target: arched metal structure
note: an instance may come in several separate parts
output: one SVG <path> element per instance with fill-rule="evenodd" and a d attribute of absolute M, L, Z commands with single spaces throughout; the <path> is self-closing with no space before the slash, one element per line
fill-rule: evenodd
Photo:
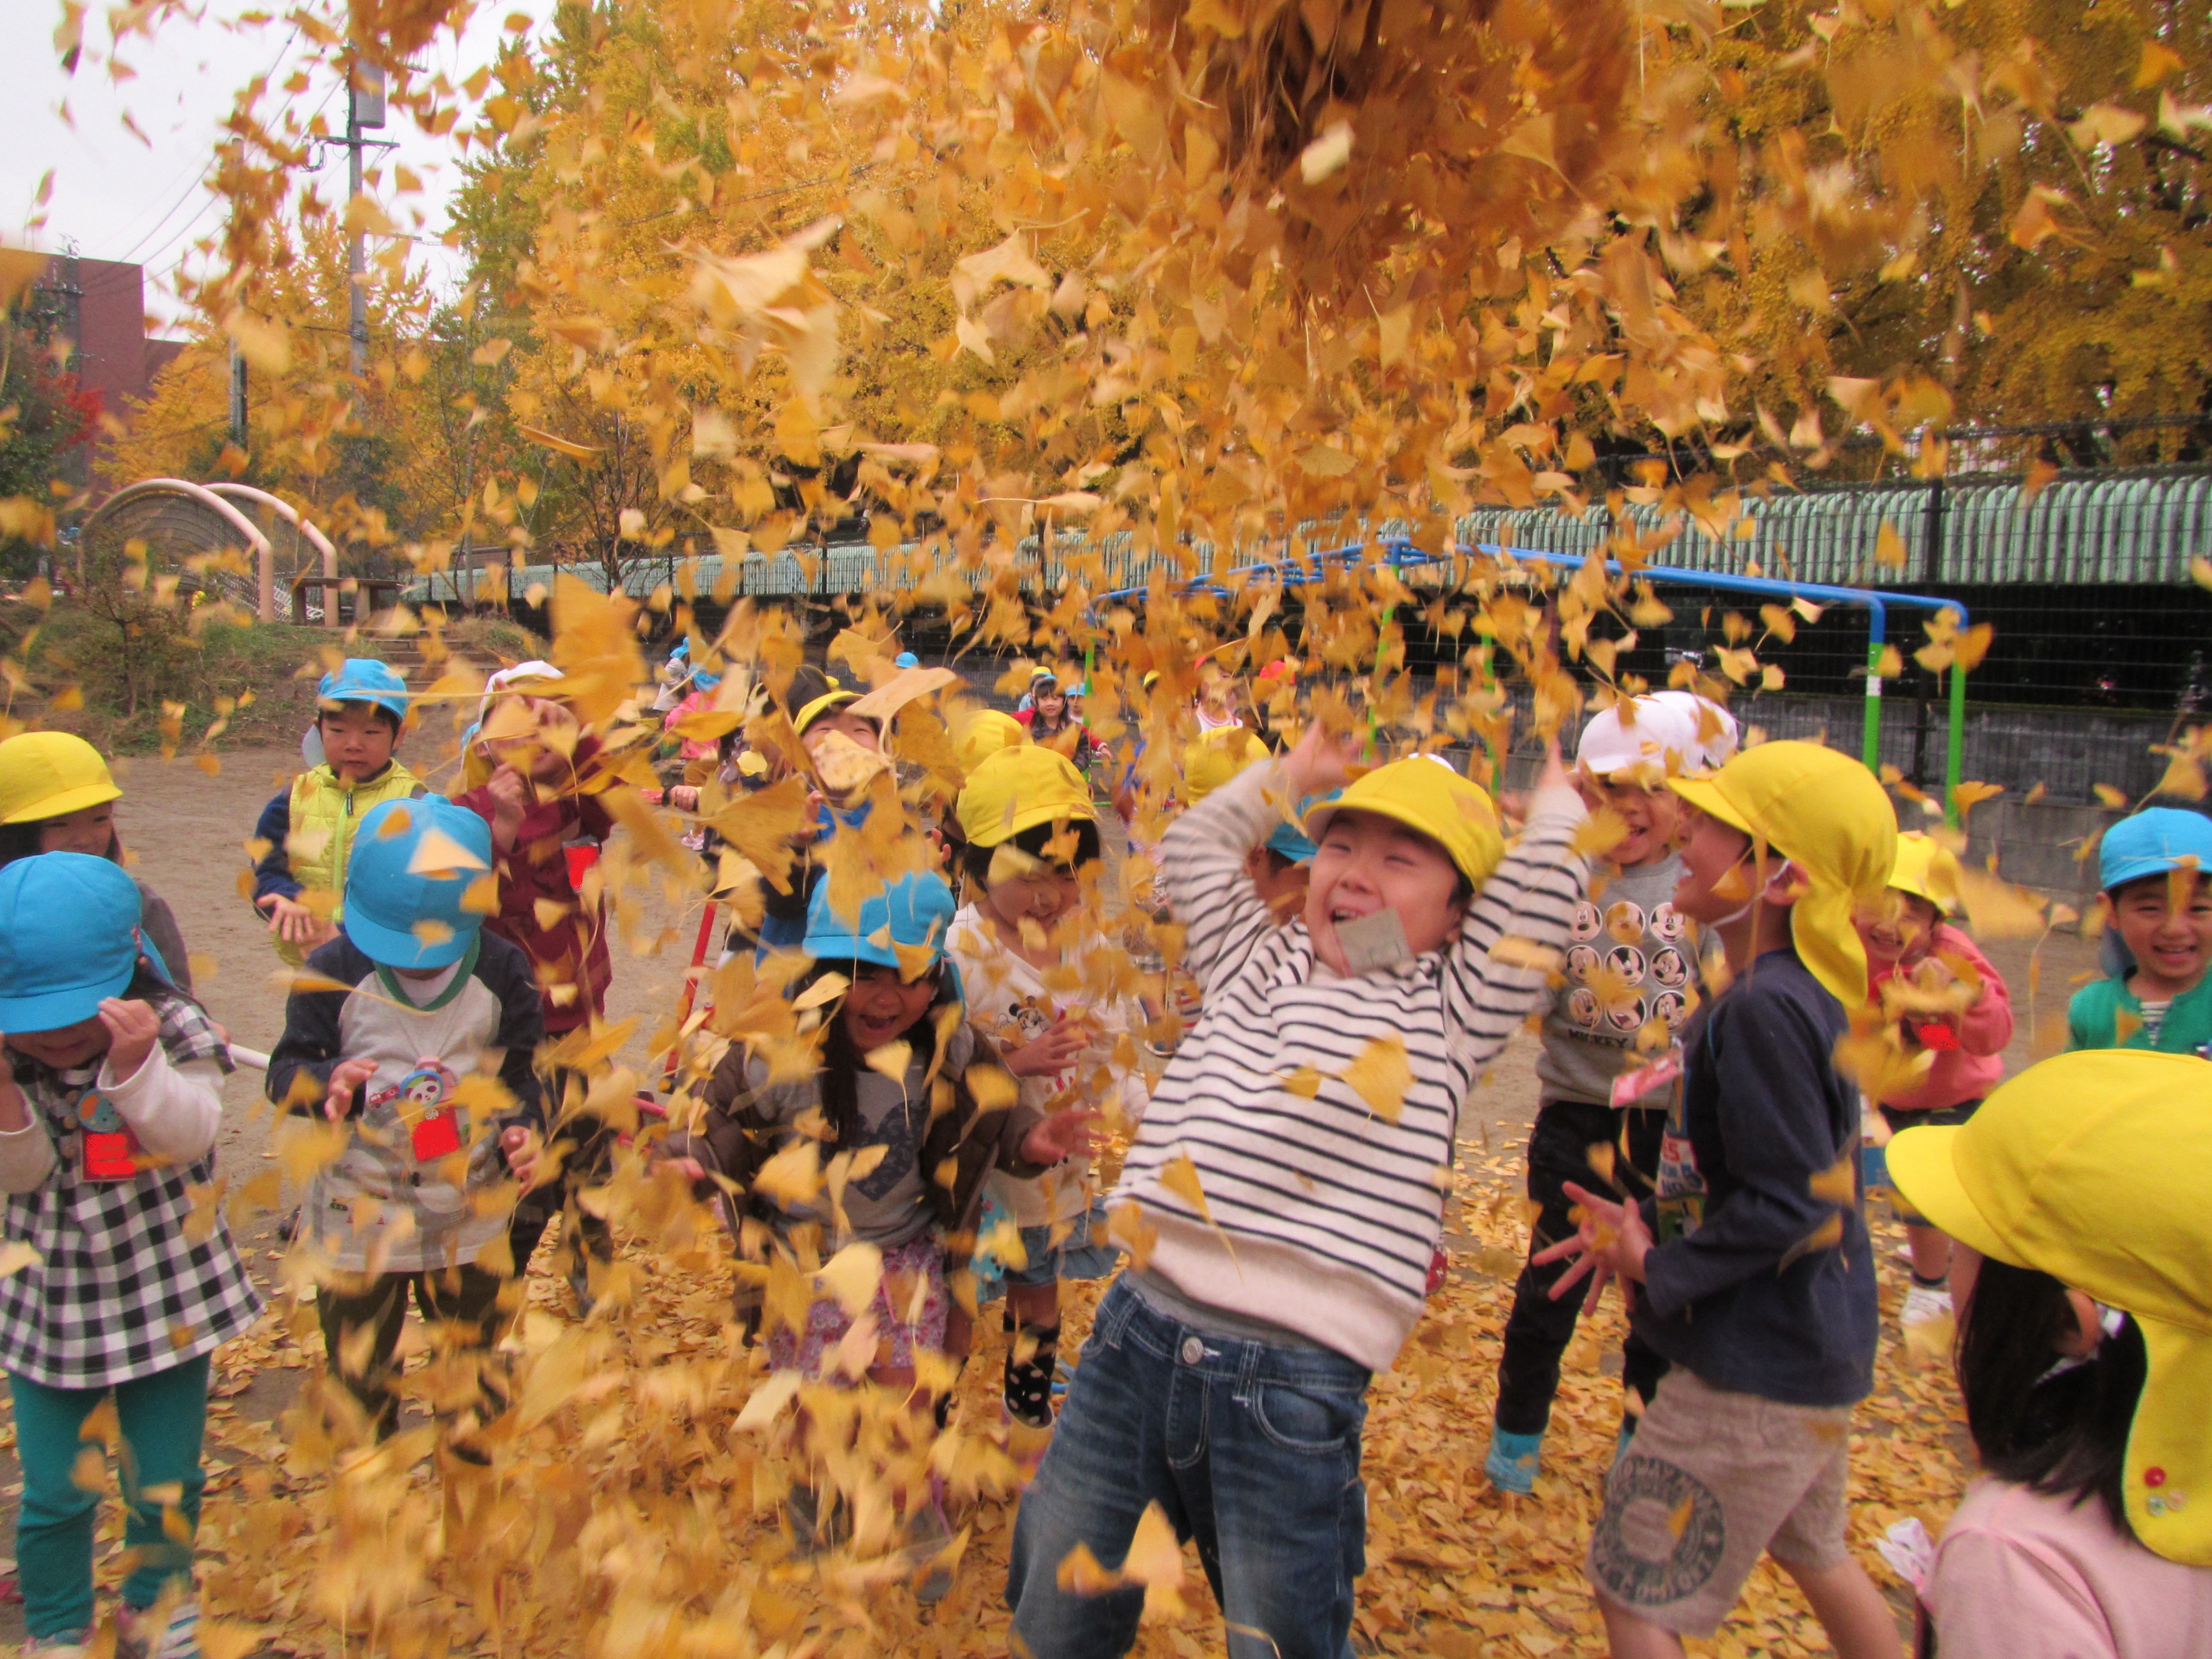
<path fill-rule="evenodd" d="M 153 478 L 130 484 L 109 495 L 86 520 L 81 535 L 88 545 L 96 537 L 139 538 L 174 560 L 233 547 L 252 554 L 256 563 L 256 612 L 263 621 L 274 620 L 274 549 L 268 537 L 236 503 L 205 486 L 175 478 Z"/>
<path fill-rule="evenodd" d="M 289 503 L 263 489 L 230 481 L 208 483 L 205 488 L 221 496 L 265 510 L 292 526 L 298 537 L 318 553 L 324 585 L 323 619 L 325 627 L 339 627 L 336 606 L 331 600 L 337 577 L 337 554 L 334 545 L 320 529 Z M 271 620 L 274 613 L 273 580 L 266 574 L 261 579 L 265 591 L 259 596 L 261 619 Z"/>

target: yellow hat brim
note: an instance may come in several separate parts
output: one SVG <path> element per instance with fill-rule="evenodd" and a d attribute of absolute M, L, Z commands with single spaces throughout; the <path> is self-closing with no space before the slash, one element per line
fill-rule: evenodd
<path fill-rule="evenodd" d="M 1712 778 L 1672 777 L 1667 780 L 1668 787 L 1690 805 L 1744 834 L 1756 836 L 1759 833 L 1738 810 L 1721 793 Z"/>
<path fill-rule="evenodd" d="M 123 792 L 111 782 L 84 785 L 40 799 L 0 821 L 12 824 L 42 822 L 63 817 L 121 798 Z"/>
<path fill-rule="evenodd" d="M 1903 1129 L 1887 1145 L 1886 1159 L 1891 1182 L 1905 1202 L 1947 1235 L 1963 1242 L 1981 1255 L 2021 1268 L 2031 1266 L 2003 1243 L 1967 1193 L 1955 1167 L 1955 1149 L 1963 1126 L 1923 1125 Z"/>
<path fill-rule="evenodd" d="M 1003 827 L 969 837 L 972 845 L 987 848 L 994 848 L 1028 830 L 1042 824 L 1060 821 L 1097 823 L 1096 808 L 1067 802 L 1060 802 L 1018 810 L 1010 819 L 1002 820 Z"/>
<path fill-rule="evenodd" d="M 1486 881 L 1496 865 L 1482 871 L 1471 870 L 1444 830 L 1425 815 L 1387 798 L 1328 801 L 1310 811 L 1304 822 L 1307 836 L 1318 843 L 1334 816 L 1346 811 L 1365 813 L 1390 819 L 1416 832 L 1437 845 L 1460 873 L 1478 888 Z"/>

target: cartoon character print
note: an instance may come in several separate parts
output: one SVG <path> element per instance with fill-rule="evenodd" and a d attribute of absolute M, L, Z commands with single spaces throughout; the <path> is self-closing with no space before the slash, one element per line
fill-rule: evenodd
<path fill-rule="evenodd" d="M 1670 989 L 1679 990 L 1687 984 L 1689 975 L 1688 962 L 1681 950 L 1676 946 L 1668 945 L 1651 956 L 1650 966 L 1651 978 L 1657 985 Z"/>
<path fill-rule="evenodd" d="M 371 1110 L 388 1105 L 410 1118 L 428 1115 L 447 1099 L 459 1085 L 458 1075 L 434 1057 L 423 1057 L 398 1083 L 372 1093 L 367 1104 Z"/>
<path fill-rule="evenodd" d="M 1642 997 L 1628 997 L 1609 1008 L 1606 1014 L 1607 1023 L 1613 1031 L 1623 1036 L 1632 1036 L 1642 1029 L 1647 1017 L 1647 1005 Z"/>
<path fill-rule="evenodd" d="M 87 1091 L 79 1099 L 76 1110 L 80 1127 L 86 1131 L 100 1133 L 127 1133 L 128 1127 L 118 1110 L 106 1097 L 95 1089 Z"/>
<path fill-rule="evenodd" d="M 1678 913 L 1670 901 L 1666 901 L 1653 908 L 1650 915 L 1648 925 L 1651 933 L 1664 943 L 1671 945 L 1679 944 L 1686 933 L 1686 919 Z"/>
<path fill-rule="evenodd" d="M 1641 944 L 1645 932 L 1646 918 L 1642 908 L 1628 900 L 1621 900 L 1609 906 L 1605 912 L 1604 923 L 1605 932 L 1620 946 L 1632 948 Z"/>
<path fill-rule="evenodd" d="M 1571 939 L 1576 942 L 1586 942 L 1595 939 L 1602 927 L 1601 914 L 1595 904 L 1588 901 L 1578 903 L 1570 930 Z"/>
<path fill-rule="evenodd" d="M 1625 984 L 1632 987 L 1641 984 L 1645 977 L 1646 965 L 1642 951 L 1629 945 L 1621 945 L 1608 952 L 1606 958 L 1606 965 Z"/>
<path fill-rule="evenodd" d="M 1570 1018 L 1577 1024 L 1587 1030 L 1595 1030 L 1601 1022 L 1601 1012 L 1595 994 L 1586 987 L 1577 985 L 1570 994 L 1567 1000 L 1567 1007 Z"/>
<path fill-rule="evenodd" d="M 461 1112 L 445 1104 L 459 1085 L 458 1074 L 434 1057 L 425 1056 L 396 1084 L 372 1092 L 368 1102 L 368 1115 L 381 1113 L 407 1131 L 410 1151 L 417 1164 L 434 1164 L 467 1148 L 467 1128 Z M 465 1189 L 450 1180 L 422 1178 L 410 1182 L 416 1201 L 429 1210 L 458 1212 L 465 1201 Z"/>
<path fill-rule="evenodd" d="M 1670 1030 L 1678 1030 L 1687 1017 L 1688 1008 L 1687 999 L 1681 993 L 1673 990 L 1662 990 L 1652 1000 L 1652 1012 L 1655 1017 L 1663 1020 Z"/>

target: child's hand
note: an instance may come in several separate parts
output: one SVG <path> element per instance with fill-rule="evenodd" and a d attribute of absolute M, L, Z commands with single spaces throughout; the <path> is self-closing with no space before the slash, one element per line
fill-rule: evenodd
<path fill-rule="evenodd" d="M 1032 1164 L 1051 1165 L 1074 1156 L 1088 1154 L 1092 1149 L 1097 1114 L 1092 1109 L 1070 1109 L 1046 1118 L 1030 1132 L 1020 1148 L 1023 1160 Z"/>
<path fill-rule="evenodd" d="M 700 791 L 696 787 L 679 784 L 669 787 L 665 792 L 665 805 L 677 811 L 690 813 L 697 811 L 700 799 Z"/>
<path fill-rule="evenodd" d="M 331 924 L 316 916 L 309 908 L 283 895 L 270 895 L 258 902 L 268 918 L 269 931 L 283 942 L 313 947 L 328 940 L 337 931 Z"/>
<path fill-rule="evenodd" d="M 158 1038 L 160 1024 L 158 1013 L 145 1001 L 107 998 L 100 1002 L 98 1017 L 111 1037 L 106 1066 L 118 1085 L 126 1082 L 135 1076 L 151 1052 Z"/>
<path fill-rule="evenodd" d="M 519 1183 L 527 1190 L 533 1183 L 532 1178 L 542 1149 L 542 1144 L 536 1132 L 524 1126 L 518 1125 L 508 1127 L 501 1133 L 500 1143 L 511 1173 Z"/>
<path fill-rule="evenodd" d="M 1587 1274 L 1592 1280 L 1584 1303 L 1585 1310 L 1595 1310 L 1607 1284 L 1615 1278 L 1639 1283 L 1644 1279 L 1644 1261 L 1654 1243 L 1637 1205 L 1614 1203 L 1571 1182 L 1565 1182 L 1563 1189 L 1583 1211 L 1577 1234 L 1531 1257 L 1534 1265 L 1571 1260 L 1574 1263 L 1551 1289 L 1550 1297 L 1559 1299 Z"/>
<path fill-rule="evenodd" d="M 1571 787 L 1571 778 L 1565 764 L 1558 738 L 1555 735 L 1547 740 L 1545 763 L 1539 777 L 1537 787 L 1540 789 Z"/>
<path fill-rule="evenodd" d="M 503 853 L 512 849 L 530 804 L 529 785 L 523 774 L 511 764 L 501 763 L 493 774 L 485 787 L 495 805 L 490 825 L 495 848 Z"/>
<path fill-rule="evenodd" d="M 353 1096 L 374 1079 L 377 1068 L 374 1060 L 357 1058 L 340 1061 L 332 1070 L 328 1084 L 324 1104 L 325 1116 L 331 1122 L 343 1121 L 349 1114 Z"/>
<path fill-rule="evenodd" d="M 1089 1041 L 1088 1033 L 1078 1024 L 1064 1014 L 1043 1032 L 1029 1042 L 1002 1053 L 1001 1062 L 1015 1077 L 1040 1077 L 1054 1075 L 1072 1063 L 1084 1050 Z"/>
<path fill-rule="evenodd" d="M 1367 740 L 1365 735 L 1355 730 L 1332 738 L 1317 720 L 1309 726 L 1284 763 L 1290 794 L 1295 799 L 1328 793 L 1348 782 L 1352 767 L 1359 764 Z"/>

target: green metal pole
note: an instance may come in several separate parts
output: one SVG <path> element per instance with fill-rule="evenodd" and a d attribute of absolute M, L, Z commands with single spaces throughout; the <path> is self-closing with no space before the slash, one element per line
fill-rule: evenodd
<path fill-rule="evenodd" d="M 1950 705 L 1946 768 L 1945 819 L 1947 826 L 1956 830 L 1960 821 L 1958 796 L 1962 777 L 1964 728 L 1966 714 L 1966 669 L 1954 660 L 1950 670 Z"/>
<path fill-rule="evenodd" d="M 1869 642 L 1864 709 L 1863 759 L 1869 770 L 1879 770 L 1882 688 L 1880 666 L 1885 647 L 1877 612 L 1876 619 Z"/>

